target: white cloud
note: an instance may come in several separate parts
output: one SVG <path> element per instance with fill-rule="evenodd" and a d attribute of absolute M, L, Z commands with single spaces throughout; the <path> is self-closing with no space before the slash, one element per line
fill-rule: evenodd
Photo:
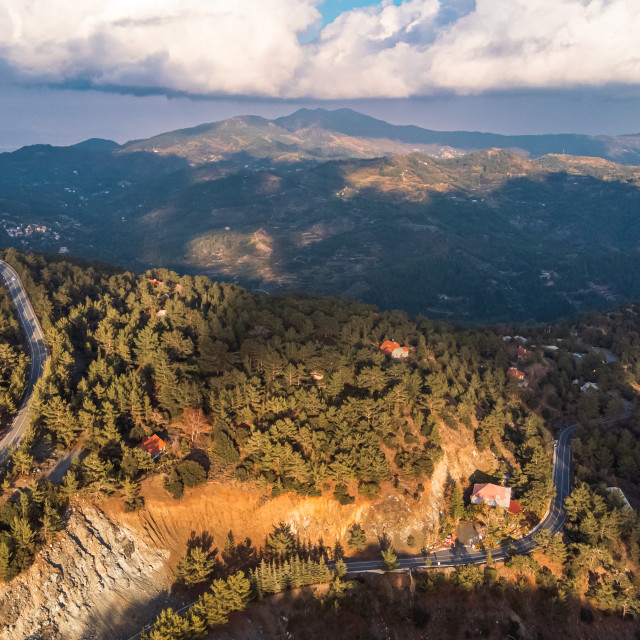
<path fill-rule="evenodd" d="M 0 56 L 22 76 L 39 80 L 88 80 L 97 85 L 152 86 L 195 93 L 242 94 L 281 97 L 304 96 L 322 98 L 397 97 L 424 95 L 442 90 L 469 93 L 523 87 L 569 87 L 615 83 L 640 85 L 640 2 L 636 0 L 475 0 L 408 0 L 397 7 L 389 2 L 345 12 L 322 30 L 315 41 L 301 45 L 297 37 L 318 22 L 317 0 L 42 0 L 4 0 L 0 8 Z"/>
<path fill-rule="evenodd" d="M 197 93 L 277 94 L 302 62 L 304 53 L 297 36 L 320 19 L 315 0 L 4 0 L 0 6 L 0 56 L 27 76 L 54 80 L 85 79 L 98 84 L 119 84 L 127 86 L 157 86 Z"/>

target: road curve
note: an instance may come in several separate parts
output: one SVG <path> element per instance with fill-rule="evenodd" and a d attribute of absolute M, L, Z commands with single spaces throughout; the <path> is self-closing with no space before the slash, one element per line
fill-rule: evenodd
<path fill-rule="evenodd" d="M 0 274 L 10 294 L 17 311 L 20 323 L 25 335 L 28 345 L 31 361 L 29 380 L 21 405 L 10 429 L 0 441 L 0 464 L 5 462 L 12 449 L 18 446 L 24 437 L 29 423 L 29 409 L 34 386 L 43 373 L 44 365 L 48 355 L 41 326 L 18 274 L 8 263 L 0 260 Z"/>
<path fill-rule="evenodd" d="M 527 535 L 510 546 L 521 554 L 528 553 L 536 546 L 533 539 L 536 533 L 545 528 L 555 534 L 562 529 L 566 521 L 566 513 L 564 509 L 564 502 L 571 490 L 571 456 L 570 441 L 576 426 L 575 424 L 562 428 L 554 452 L 553 479 L 556 491 L 547 513 L 538 525 Z M 474 550 L 464 546 L 456 547 L 435 552 L 425 556 L 419 555 L 398 559 L 398 569 L 406 570 L 411 568 L 424 567 L 426 557 L 430 558 L 433 567 L 448 567 L 465 564 L 481 564 L 486 562 L 487 551 Z M 382 570 L 381 560 L 362 561 L 346 561 L 349 574 Z M 508 546 L 490 549 L 493 560 L 504 560 L 507 556 Z"/>

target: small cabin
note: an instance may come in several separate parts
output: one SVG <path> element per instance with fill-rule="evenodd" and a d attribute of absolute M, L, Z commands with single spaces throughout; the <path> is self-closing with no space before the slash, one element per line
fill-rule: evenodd
<path fill-rule="evenodd" d="M 515 378 L 520 381 L 524 381 L 525 379 L 525 372 L 521 371 L 515 367 L 510 367 L 507 371 L 507 375 L 512 377 Z"/>
<path fill-rule="evenodd" d="M 522 346 L 519 346 L 517 351 L 518 359 L 522 360 L 526 359 L 530 356 L 532 352 L 528 349 Z"/>
<path fill-rule="evenodd" d="M 148 453 L 154 459 L 158 457 L 162 453 L 163 453 L 166 447 L 166 442 L 158 436 L 154 434 L 150 437 L 144 437 L 142 442 L 137 446 Z"/>
<path fill-rule="evenodd" d="M 409 354 L 409 351 L 407 347 L 403 347 L 395 341 L 387 340 L 380 346 L 381 351 L 387 355 L 395 359 L 400 358 L 407 358 Z"/>

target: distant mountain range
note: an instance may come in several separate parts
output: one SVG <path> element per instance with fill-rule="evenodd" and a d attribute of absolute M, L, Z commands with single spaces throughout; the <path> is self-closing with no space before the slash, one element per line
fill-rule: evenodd
<path fill-rule="evenodd" d="M 376 156 L 417 152 L 421 152 L 438 157 L 449 157 L 488 148 L 509 149 L 528 156 L 537 157 L 549 154 L 560 154 L 599 157 L 626 164 L 640 164 L 640 134 L 619 136 L 592 136 L 572 134 L 509 136 L 487 133 L 458 131 L 450 132 L 429 130 L 414 126 L 397 126 L 345 108 L 332 111 L 321 109 L 301 109 L 288 116 L 270 120 L 254 116 L 246 116 L 159 135 L 146 140 L 130 142 L 123 146 L 124 151 L 155 151 L 161 153 L 173 153 L 188 158 L 190 162 L 207 162 L 230 158 L 235 154 L 245 154 L 251 158 L 267 158 L 278 162 Z"/>
<path fill-rule="evenodd" d="M 640 137 L 538 136 L 505 137 L 479 133 L 435 132 L 415 127 L 398 127 L 346 109 L 336 111 L 304 110 L 272 121 L 254 117 L 240 117 L 120 145 L 96 138 L 70 147 L 33 146 L 0 155 L 0 245 L 90 257 L 137 269 L 168 267 L 187 272 L 198 272 L 272 292 L 290 289 L 345 295 L 393 308 L 468 322 L 546 320 L 640 296 L 640 283 L 635 276 L 640 265 L 640 168 L 606 160 L 621 155 L 640 164 Z M 509 149 L 470 150 L 485 144 Z"/>

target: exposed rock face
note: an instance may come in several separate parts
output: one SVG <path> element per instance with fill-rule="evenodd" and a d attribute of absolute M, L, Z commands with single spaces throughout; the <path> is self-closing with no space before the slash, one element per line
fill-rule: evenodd
<path fill-rule="evenodd" d="M 210 534 L 214 548 L 222 549 L 228 532 L 232 530 L 237 540 L 249 536 L 259 547 L 274 525 L 284 522 L 304 540 L 332 545 L 338 539 L 346 546 L 349 527 L 356 522 L 362 524 L 375 550 L 376 539 L 387 538 L 398 551 L 415 553 L 417 549 L 406 546 L 409 534 L 421 545 L 435 534 L 447 482 L 453 479 L 466 481 L 477 467 L 489 468 L 496 462 L 489 453 L 479 455 L 468 432 L 449 430 L 443 426 L 441 431 L 445 455 L 421 493 L 404 495 L 387 484 L 374 502 L 359 500 L 355 504 L 341 505 L 329 495 L 310 498 L 289 492 L 271 500 L 263 490 L 231 481 L 211 481 L 175 501 L 162 487 L 158 476 L 144 483 L 145 508 L 135 513 L 123 513 L 121 498 L 104 499 L 98 507 L 85 503 L 70 509 L 66 528 L 51 545 L 42 548 L 33 566 L 7 585 L 0 583 L 0 640 L 34 639 L 45 640 L 110 640 L 127 639 L 152 620 L 162 606 L 177 606 L 175 601 L 168 602 L 168 592 L 173 581 L 172 569 L 184 551 L 191 535 Z"/>
<path fill-rule="evenodd" d="M 61 639 L 67 640 L 108 638 L 113 639 L 135 633 L 149 614 L 145 607 L 151 600 L 161 597 L 170 579 L 167 566 L 168 552 L 149 545 L 126 526 L 117 526 L 95 507 L 71 507 L 66 530 L 53 543 L 42 550 L 33 566 L 9 584 L 0 584 L 0 640 L 15 640 L 24 638 Z M 129 613 L 123 618 L 123 612 L 136 609 L 140 605 L 140 616 L 138 620 Z"/>

